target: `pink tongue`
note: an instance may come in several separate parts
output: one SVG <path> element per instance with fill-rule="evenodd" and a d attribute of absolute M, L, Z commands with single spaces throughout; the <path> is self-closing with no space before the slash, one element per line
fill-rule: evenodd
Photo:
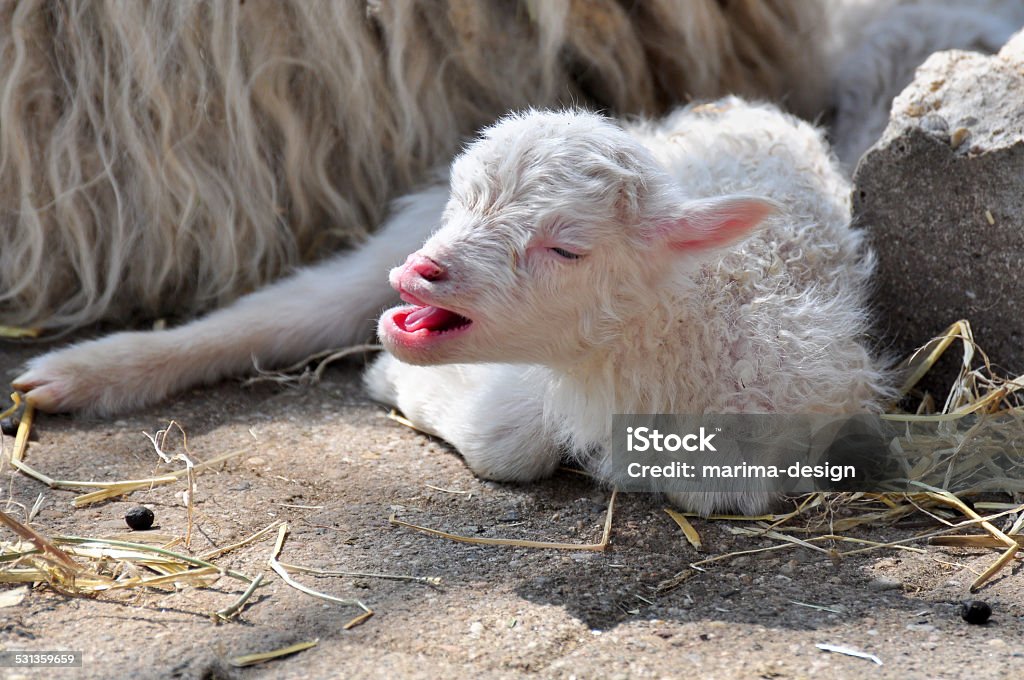
<path fill-rule="evenodd" d="M 415 310 L 408 315 L 405 320 L 405 327 L 408 332 L 414 332 L 421 329 L 434 330 L 442 330 L 447 325 L 458 318 L 459 316 L 447 310 L 431 306 L 426 306 Z"/>

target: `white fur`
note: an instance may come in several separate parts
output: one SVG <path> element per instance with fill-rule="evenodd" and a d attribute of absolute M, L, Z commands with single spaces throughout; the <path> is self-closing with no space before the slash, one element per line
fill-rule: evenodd
<path fill-rule="evenodd" d="M 361 250 L 303 272 L 199 321 L 166 332 L 116 335 L 39 357 L 16 382 L 39 407 L 53 410 L 84 409 L 108 413 L 160 399 L 173 390 L 242 370 L 253 355 L 265 363 L 290 361 L 320 348 L 356 340 L 374 312 L 394 298 L 377 273 L 393 265 L 392 284 L 473 320 L 466 333 L 415 347 L 402 347 L 382 316 L 381 336 L 393 354 L 383 355 L 366 374 L 374 398 L 399 406 L 414 423 L 456 445 L 476 474 L 493 479 L 525 481 L 549 474 L 563 455 L 574 457 L 607 481 L 611 414 L 663 412 L 852 412 L 876 408 L 887 383 L 865 346 L 864 296 L 872 264 L 859 232 L 850 228 L 849 188 L 816 129 L 771 107 L 730 99 L 679 110 L 666 119 L 622 128 L 605 118 L 582 112 L 535 112 L 507 117 L 489 129 L 451 167 L 451 196 L 436 186 L 401 201 L 389 223 Z M 770 500 L 765 494 L 725 494 L 710 490 L 674 500 L 706 513 L 727 506 L 755 512 Z M 445 272 L 437 281 L 419 277 L 400 256 L 440 225 L 415 256 L 428 257 Z M 562 248 L 584 256 L 568 261 L 550 249 Z"/>

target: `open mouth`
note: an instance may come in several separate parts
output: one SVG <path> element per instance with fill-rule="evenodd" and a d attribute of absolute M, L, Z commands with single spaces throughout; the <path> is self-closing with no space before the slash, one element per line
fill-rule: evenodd
<path fill-rule="evenodd" d="M 425 337 L 453 333 L 467 328 L 472 324 L 471 320 L 450 310 L 431 305 L 414 305 L 391 310 L 391 321 L 395 328 L 404 333 Z"/>
<path fill-rule="evenodd" d="M 437 357 L 438 346 L 444 346 L 470 329 L 472 320 L 454 311 L 429 302 L 399 286 L 398 291 L 406 305 L 386 310 L 380 320 L 378 331 L 380 337 L 387 349 L 404 360 L 416 363 Z"/>
<path fill-rule="evenodd" d="M 463 335 L 472 325 L 473 321 L 453 311 L 417 300 L 408 299 L 412 296 L 403 295 L 404 300 L 412 304 L 390 309 L 382 316 L 379 328 L 379 334 L 386 347 L 402 359 L 416 363 L 434 354 L 439 345 L 446 345 L 452 340 Z"/>

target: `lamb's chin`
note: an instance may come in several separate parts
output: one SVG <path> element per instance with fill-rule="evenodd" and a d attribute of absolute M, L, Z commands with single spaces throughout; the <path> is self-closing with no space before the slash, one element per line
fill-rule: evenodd
<path fill-rule="evenodd" d="M 417 314 L 425 316 L 425 307 L 413 305 L 396 307 L 383 312 L 378 325 L 378 334 L 385 349 L 401 361 L 417 365 L 430 365 L 463 362 L 467 337 L 472 335 L 474 322 L 447 310 L 435 308 L 435 316 L 449 315 L 456 318 L 443 319 L 439 325 L 408 323 L 408 319 Z"/>

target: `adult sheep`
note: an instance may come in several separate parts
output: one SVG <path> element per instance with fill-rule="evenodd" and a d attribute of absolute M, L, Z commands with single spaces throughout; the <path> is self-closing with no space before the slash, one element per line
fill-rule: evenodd
<path fill-rule="evenodd" d="M 833 109 L 837 150 L 849 168 L 884 128 L 889 103 L 929 52 L 951 46 L 993 49 L 1024 21 L 1020 0 L 544 0 L 329 0 L 290 2 L 224 0 L 126 3 L 88 0 L 0 0 L 0 324 L 29 325 L 62 332 L 101 320 L 123 323 L 169 316 L 177 320 L 220 306 L 301 264 L 362 240 L 386 215 L 388 201 L 426 181 L 431 168 L 449 161 L 463 140 L 511 109 L 572 104 L 622 115 L 660 115 L 680 102 L 733 94 L 775 101 L 810 120 Z"/>
<path fill-rule="evenodd" d="M 819 0 L 679 1 L 673 0 L 516 0 L 391 0 L 106 2 L 91 0 L 7 0 L 0 7 L 0 323 L 70 329 L 100 320 L 119 322 L 165 316 L 183 318 L 228 302 L 299 265 L 360 241 L 385 218 L 388 201 L 424 181 L 433 167 L 448 163 L 463 140 L 511 109 L 577 103 L 622 113 L 657 115 L 678 102 L 733 93 L 786 101 L 797 112 L 812 116 L 825 105 L 825 72 L 807 65 L 821 63 L 824 11 Z"/>

